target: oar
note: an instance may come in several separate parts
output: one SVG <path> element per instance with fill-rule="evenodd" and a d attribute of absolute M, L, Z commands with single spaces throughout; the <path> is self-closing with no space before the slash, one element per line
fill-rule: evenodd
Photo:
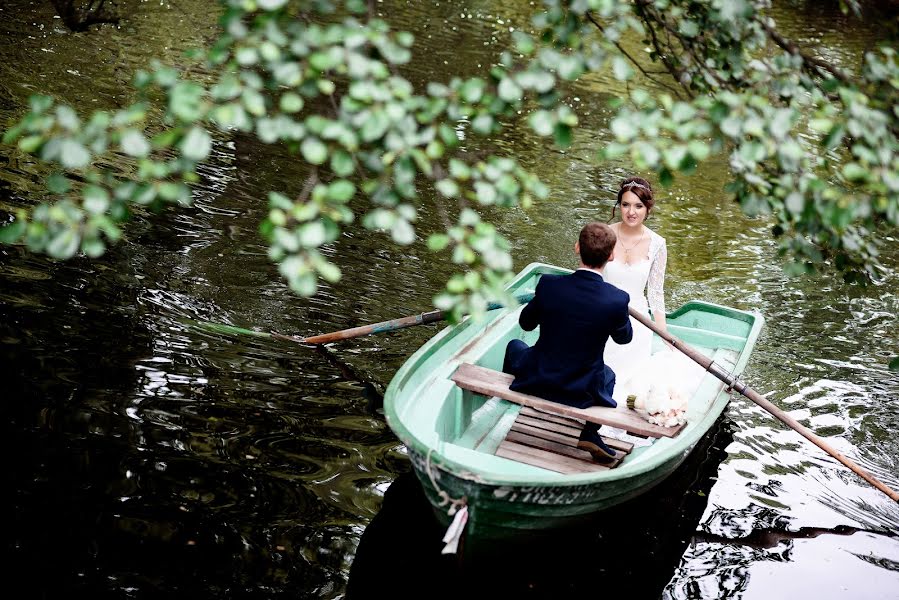
<path fill-rule="evenodd" d="M 216 323 L 199 323 L 202 327 L 221 333 L 253 335 L 259 337 L 266 337 L 308 344 L 322 344 L 374 334 L 392 331 L 418 325 L 428 324 L 445 320 L 448 313 L 441 310 L 432 311 L 381 322 L 308 337 L 302 337 L 282 334 L 275 332 L 264 332 Z M 516 296 L 518 304 L 527 304 L 534 296 L 533 292 Z M 494 310 L 505 307 L 500 303 L 493 302 L 489 304 L 487 310 Z"/>
<path fill-rule="evenodd" d="M 793 418 L 756 392 L 727 372 L 719 365 L 704 355 L 660 328 L 646 316 L 632 308 L 628 308 L 630 315 L 701 366 L 707 371 L 726 384 L 761 407 L 839 461 L 872 485 L 889 496 L 893 500 L 899 503 L 899 494 L 881 482 L 868 472 L 844 456 Z"/>

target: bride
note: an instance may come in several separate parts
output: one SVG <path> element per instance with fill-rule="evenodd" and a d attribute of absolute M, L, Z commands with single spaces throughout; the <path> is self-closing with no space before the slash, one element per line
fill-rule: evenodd
<path fill-rule="evenodd" d="M 617 374 L 613 397 L 619 403 L 627 401 L 628 396 L 635 395 L 634 408 L 652 423 L 667 426 L 685 423 L 689 396 L 702 374 L 695 365 L 665 344 L 658 352 L 652 353 L 653 332 L 632 318 L 633 338 L 629 344 L 620 345 L 611 340 L 606 345 L 604 361 Z M 621 207 L 621 221 L 611 226 L 618 236 L 613 259 L 608 262 L 603 273 L 603 279 L 630 294 L 630 307 L 644 314 L 651 314 L 654 321 L 662 330 L 666 330 L 664 298 L 664 283 L 667 259 L 667 252 L 665 239 L 644 225 L 654 205 L 653 192 L 648 181 L 638 177 L 630 177 L 621 183 L 612 215 L 614 220 L 616 207 Z"/>

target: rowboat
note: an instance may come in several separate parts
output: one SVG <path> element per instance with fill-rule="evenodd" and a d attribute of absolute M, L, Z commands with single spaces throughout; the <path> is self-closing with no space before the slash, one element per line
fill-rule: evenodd
<path fill-rule="evenodd" d="M 448 526 L 459 509 L 466 508 L 465 534 L 468 538 L 505 539 L 579 525 L 600 515 L 603 510 L 645 493 L 677 469 L 719 417 L 731 398 L 726 384 L 710 373 L 702 374 L 690 398 L 686 425 L 670 437 L 646 438 L 650 443 L 628 447 L 625 441 L 618 447 L 629 452 L 612 469 L 594 464 L 585 451 L 584 468 L 577 467 L 573 452 L 566 448 L 555 460 L 572 468 L 557 468 L 553 462 L 536 456 L 546 447 L 561 447 L 567 436 L 575 436 L 582 422 L 495 397 L 463 390 L 453 379 L 461 367 L 500 370 L 507 342 L 515 337 L 533 345 L 539 331 L 525 332 L 518 326 L 519 307 L 492 310 L 481 320 L 467 318 L 438 332 L 402 365 L 385 391 L 384 406 L 387 423 L 406 448 L 414 470 L 439 520 Z M 668 332 L 711 359 L 717 367 L 736 377 L 743 371 L 764 323 L 762 315 L 701 301 L 690 301 L 667 315 Z M 509 283 L 508 290 L 519 297 L 533 292 L 541 275 L 571 273 L 568 269 L 532 262 Z M 523 430 L 540 431 L 542 437 L 524 451 L 520 451 Z M 654 344 L 660 347 L 663 341 L 655 335 Z M 519 451 L 502 450 L 515 445 Z"/>

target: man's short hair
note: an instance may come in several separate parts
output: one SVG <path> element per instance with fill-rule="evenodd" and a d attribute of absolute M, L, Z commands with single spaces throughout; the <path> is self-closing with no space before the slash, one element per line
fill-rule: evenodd
<path fill-rule="evenodd" d="M 585 267 L 600 268 L 606 264 L 615 246 L 617 238 L 615 233 L 608 225 L 598 222 L 591 222 L 584 226 L 581 231 L 578 238 L 580 258 Z"/>

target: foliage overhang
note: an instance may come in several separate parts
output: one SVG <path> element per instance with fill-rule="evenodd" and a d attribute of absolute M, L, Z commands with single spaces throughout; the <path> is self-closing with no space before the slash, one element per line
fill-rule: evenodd
<path fill-rule="evenodd" d="M 0 239 L 62 260 L 80 253 L 94 258 L 119 239 L 134 206 L 190 205 L 198 165 L 207 160 L 218 138 L 240 132 L 282 147 L 308 164 L 307 178 L 294 189 L 269 192 L 269 214 L 259 228 L 269 244 L 269 254 L 294 292 L 314 295 L 321 281 L 336 282 L 342 273 L 321 251 L 358 217 L 365 228 L 385 232 L 397 244 L 410 244 L 423 234 L 431 251 L 445 253 L 459 268 L 434 303 L 455 316 L 484 311 L 490 300 L 511 301 L 502 290 L 511 272 L 510 244 L 478 211 L 486 206 L 525 207 L 548 196 L 547 186 L 512 157 L 463 151 L 457 129 L 489 139 L 524 111 L 531 129 L 560 147 L 569 145 L 579 117 L 564 99 L 565 83 L 606 68 L 627 85 L 628 95 L 615 100 L 611 130 L 616 140 L 597 151 L 602 160 L 626 160 L 668 186 L 678 174 L 694 173 L 710 156 L 726 154 L 730 168 L 729 193 L 749 215 L 769 214 L 788 273 L 806 273 L 826 264 L 858 282 L 876 276 L 879 234 L 899 224 L 899 67 L 890 40 L 861 57 L 854 72 L 826 62 L 813 48 L 803 48 L 779 33 L 766 0 L 547 0 L 532 20 L 533 32 L 514 31 L 512 44 L 484 76 L 435 81 L 418 90 L 401 74 L 401 66 L 412 59 L 413 35 L 393 29 L 362 0 L 222 0 L 221 37 L 198 55 L 215 81 L 184 79 L 173 67 L 158 64 L 134 77 L 140 100 L 124 109 L 85 116 L 49 97 L 33 96 L 29 111 L 2 139 L 53 166 L 46 185 L 52 199 L 20 211 L 0 231 Z M 422 233 L 415 229 L 422 209 L 440 214 L 441 230 Z M 126 172 L 103 158 L 113 152 L 130 159 L 134 167 Z M 648 52 L 637 57 L 621 42 L 636 35 Z M 163 123 L 153 121 L 151 107 L 162 99 Z"/>

